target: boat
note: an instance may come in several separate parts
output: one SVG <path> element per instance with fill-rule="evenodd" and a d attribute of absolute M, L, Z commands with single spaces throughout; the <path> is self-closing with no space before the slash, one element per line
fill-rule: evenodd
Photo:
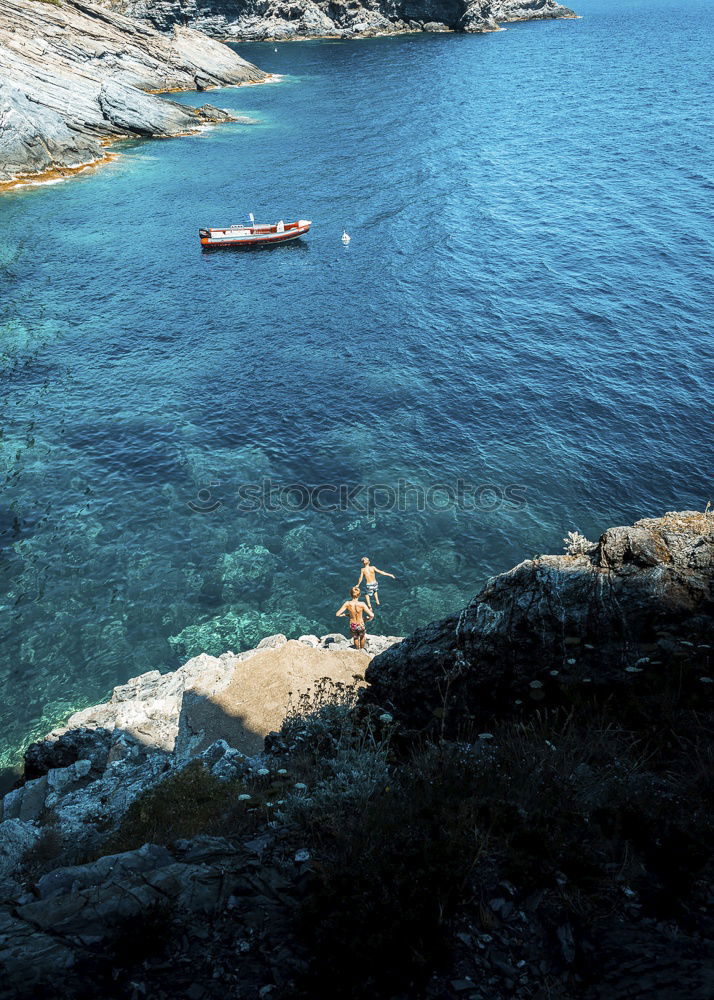
<path fill-rule="evenodd" d="M 255 247 L 271 245 L 287 242 L 303 236 L 309 232 L 311 221 L 301 220 L 290 222 L 280 221 L 273 225 L 265 225 L 257 224 L 251 219 L 250 224 L 235 225 L 225 228 L 203 228 L 199 229 L 200 242 L 203 247 Z"/>

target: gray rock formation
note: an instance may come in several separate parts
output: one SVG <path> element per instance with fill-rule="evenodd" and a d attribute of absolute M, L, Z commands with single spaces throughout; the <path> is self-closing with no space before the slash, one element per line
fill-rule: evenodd
<path fill-rule="evenodd" d="M 492 799 L 479 802 L 478 823 L 488 830 L 487 858 L 468 892 L 454 941 L 455 963 L 425 996 L 471 996 L 483 983 L 494 1000 L 537 994 L 541 982 L 556 984 L 558 997 L 595 999 L 664 996 L 677 1000 L 701 1000 L 712 995 L 708 874 L 711 870 L 705 800 L 711 785 L 705 753 L 698 759 L 710 732 L 714 619 L 714 516 L 684 511 L 606 531 L 596 544 L 570 537 L 566 555 L 536 557 L 493 579 L 463 611 L 406 638 L 373 637 L 365 700 L 393 710 L 392 752 L 407 729 L 454 726 L 460 741 L 450 748 L 485 764 L 479 773 Z M 196 657 L 173 674 L 148 673 L 115 689 L 110 702 L 73 716 L 68 727 L 27 751 L 26 782 L 3 798 L 0 824 L 0 997 L 181 996 L 218 1000 L 226 995 L 293 997 L 291 974 L 310 956 L 294 939 L 296 907 L 305 905 L 319 867 L 323 830 L 350 812 L 320 814 L 316 840 L 305 843 L 306 827 L 282 825 L 294 806 L 308 804 L 307 786 L 270 754 L 248 757 L 235 746 L 235 723 L 267 729 L 287 688 L 306 691 L 323 672 L 348 681 L 370 658 L 348 650 L 348 639 L 336 633 L 293 640 L 274 634 L 246 653 Z M 233 812 L 221 835 L 165 839 L 101 857 L 101 845 L 136 796 L 198 761 L 214 776 L 208 780 L 239 778 L 260 824 L 242 827 Z M 591 691 L 614 708 L 629 700 L 640 719 L 613 735 L 640 734 L 631 751 L 641 762 L 600 749 L 590 755 L 586 738 L 603 739 L 601 715 L 580 737 L 589 753 L 575 768 L 579 750 L 542 743 L 543 715 L 528 743 L 503 744 L 475 739 L 469 752 L 459 724 L 469 719 L 501 724 L 527 711 L 580 701 L 580 720 L 588 716 Z M 646 737 L 663 724 L 664 772 L 644 770 Z M 210 725 L 183 727 L 181 720 L 203 702 L 222 708 Z M 499 769 L 525 748 L 526 787 L 509 788 L 510 773 Z M 284 788 L 289 804 L 282 813 L 262 813 L 257 797 Z M 395 764 L 379 805 L 388 811 L 397 799 L 399 763 Z M 682 793 L 668 769 L 675 764 L 695 772 Z M 347 753 L 332 793 L 355 768 L 355 758 Z M 551 773 L 572 798 L 552 800 Z M 46 863 L 48 837 L 68 845 Z M 554 853 L 543 850 L 543 830 L 555 832 Z M 134 810 L 153 820 L 156 798 Z M 145 961 L 141 941 L 164 934 L 166 943 L 153 941 Z M 551 807 L 563 814 L 552 829 L 544 820 Z M 685 801 L 701 781 L 701 806 Z M 467 785 L 463 805 L 472 809 L 475 785 Z M 163 808 L 183 808 L 173 797 L 170 784 Z M 682 881 L 683 911 L 670 887 Z M 375 911 L 365 905 L 365 919 L 372 934 Z M 39 870 L 28 869 L 28 857 L 40 859 Z"/>
<path fill-rule="evenodd" d="M 230 912 L 233 933 L 251 939 L 264 927 L 275 923 L 273 915 L 288 885 L 276 870 L 256 871 L 255 849 L 222 838 L 200 837 L 167 848 L 149 844 L 122 854 L 105 856 L 87 864 L 56 869 L 38 880 L 32 892 L 18 898 L 12 907 L 0 907 L 0 967 L 3 971 L 0 998 L 14 998 L 88 995 L 72 989 L 72 973 L 84 974 L 84 984 L 94 981 L 96 997 L 108 996 L 101 987 L 97 990 L 91 963 L 99 956 L 104 959 L 123 928 L 137 948 L 143 934 L 171 933 L 171 918 L 196 914 L 201 923 L 213 912 Z"/>
<path fill-rule="evenodd" d="M 367 652 L 352 651 L 345 636 L 335 633 L 319 638 L 306 635 L 303 641 L 288 640 L 283 634 L 264 638 L 256 648 L 236 654 L 229 652 L 220 657 L 198 655 L 173 673 L 149 672 L 115 688 L 109 702 L 74 713 L 65 726 L 29 748 L 25 760 L 25 782 L 4 796 L 0 804 L 0 888 L 13 885 L 18 864 L 49 822 L 75 850 L 92 850 L 119 822 L 133 800 L 153 784 L 199 757 L 221 779 L 233 777 L 249 757 L 261 754 L 265 736 L 280 726 L 290 702 L 309 692 L 325 677 L 347 685 L 360 682 L 371 657 L 401 640 L 395 637 L 369 636 Z"/>
<path fill-rule="evenodd" d="M 80 0 L 63 0 L 60 6 L 36 0 L 4 0 L 0 8 L 0 184 L 10 182 L 20 176 L 80 167 L 103 158 L 105 140 L 141 136 L 174 136 L 194 131 L 203 123 L 233 120 L 227 112 L 208 106 L 196 110 L 159 97 L 145 91 L 189 90 L 262 81 L 267 76 L 224 45 L 195 31 L 177 26 L 169 35 Z"/>
<path fill-rule="evenodd" d="M 278 0 L 101 0 L 109 7 L 149 21 L 160 30 L 167 30 L 176 25 L 190 24 L 215 37 L 237 39 L 288 39 L 304 37 L 347 37 L 401 32 L 454 30 L 472 32 L 496 31 L 501 23 L 519 20 L 575 17 L 571 10 L 553 0 L 349 0 L 299 0 L 289 3 Z"/>
<path fill-rule="evenodd" d="M 365 700 L 388 708 L 405 724 L 416 729 L 456 729 L 463 724 L 487 727 L 492 720 L 538 708 L 575 704 L 587 699 L 643 702 L 650 690 L 663 689 L 669 681 L 687 690 L 694 705 L 712 699 L 711 640 L 714 635 L 714 514 L 684 512 L 638 521 L 634 526 L 610 528 L 595 544 L 578 544 L 578 554 L 535 557 L 492 579 L 463 611 L 420 629 L 402 643 L 374 659 L 367 670 Z"/>

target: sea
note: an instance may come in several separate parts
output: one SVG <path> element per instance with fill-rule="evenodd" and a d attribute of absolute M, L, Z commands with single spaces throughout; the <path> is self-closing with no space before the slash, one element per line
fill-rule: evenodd
<path fill-rule="evenodd" d="M 271 633 L 323 635 L 345 625 L 334 614 L 357 579 L 362 555 L 387 572 L 373 631 L 398 636 L 464 607 L 491 576 L 537 554 L 561 552 L 568 531 L 596 539 L 607 527 L 678 509 L 703 510 L 714 495 L 712 292 L 714 10 L 709 0 L 573 0 L 579 19 L 514 24 L 493 35 L 442 34 L 236 45 L 240 54 L 276 76 L 265 85 L 172 96 L 189 105 L 209 102 L 252 120 L 203 130 L 193 138 L 120 143 L 114 162 L 64 182 L 33 186 L 0 196 L 0 767 L 15 765 L 24 745 L 139 672 L 171 670 L 197 654 L 249 648 Z M 258 221 L 311 219 L 309 237 L 282 247 L 250 252 L 201 250 L 197 229 L 245 222 L 251 212 Z"/>

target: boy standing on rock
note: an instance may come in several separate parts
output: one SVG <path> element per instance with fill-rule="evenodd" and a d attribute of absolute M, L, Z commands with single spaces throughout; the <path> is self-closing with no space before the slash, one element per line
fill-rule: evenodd
<path fill-rule="evenodd" d="M 371 621 L 375 616 L 368 606 L 360 600 L 360 588 L 356 586 L 351 589 L 351 600 L 345 601 L 336 614 L 338 618 L 348 613 L 350 620 L 350 631 L 353 638 L 355 649 L 364 649 L 366 638 L 366 629 L 363 618 L 363 614 L 365 611 Z"/>
<path fill-rule="evenodd" d="M 371 597 L 374 597 L 377 607 L 380 604 L 378 592 L 378 582 L 376 579 L 376 574 L 383 575 L 395 579 L 397 578 L 392 574 L 378 569 L 372 566 L 368 557 L 362 557 L 362 567 L 357 587 L 359 587 L 363 579 L 366 584 L 366 602 L 371 611 Z"/>

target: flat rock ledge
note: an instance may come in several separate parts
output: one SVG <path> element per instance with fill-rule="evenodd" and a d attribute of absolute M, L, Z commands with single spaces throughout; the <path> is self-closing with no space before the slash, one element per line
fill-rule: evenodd
<path fill-rule="evenodd" d="M 293 641 L 280 634 L 264 638 L 256 648 L 236 654 L 229 651 L 219 657 L 199 654 L 173 673 L 147 672 L 114 689 L 109 702 L 74 713 L 65 725 L 29 747 L 25 757 L 25 783 L 6 794 L 0 804 L 0 895 L 16 887 L 15 872 L 22 857 L 40 838 L 49 816 L 67 841 L 86 851 L 98 845 L 119 822 L 133 800 L 144 790 L 198 758 L 218 777 L 230 778 L 263 751 L 265 737 L 280 726 L 290 706 L 325 683 L 361 687 L 370 659 L 401 640 L 396 637 L 369 636 L 367 651 L 355 651 L 343 634 L 333 633 L 322 637 L 305 636 Z"/>
<path fill-rule="evenodd" d="M 475 33 L 498 31 L 503 23 L 525 20 L 575 18 L 575 12 L 553 0 L 395 0 L 296 0 L 288 5 L 281 0 L 177 0 L 101 0 L 105 5 L 145 20 L 161 30 L 170 30 L 175 24 L 190 24 L 215 37 L 237 40 L 289 40 L 314 37 L 357 37 L 416 32 L 457 31 Z"/>
<path fill-rule="evenodd" d="M 196 109 L 156 96 L 155 92 L 193 90 L 266 81 L 268 75 L 239 57 L 232 49 L 194 30 L 177 25 L 166 35 L 149 26 L 82 0 L 62 0 L 58 5 L 40 0 L 4 0 L 0 7 L 0 187 L 30 179 L 71 173 L 107 158 L 106 142 L 122 138 L 178 136 L 194 132 L 205 124 L 237 120 L 227 112 L 209 105 Z"/>

